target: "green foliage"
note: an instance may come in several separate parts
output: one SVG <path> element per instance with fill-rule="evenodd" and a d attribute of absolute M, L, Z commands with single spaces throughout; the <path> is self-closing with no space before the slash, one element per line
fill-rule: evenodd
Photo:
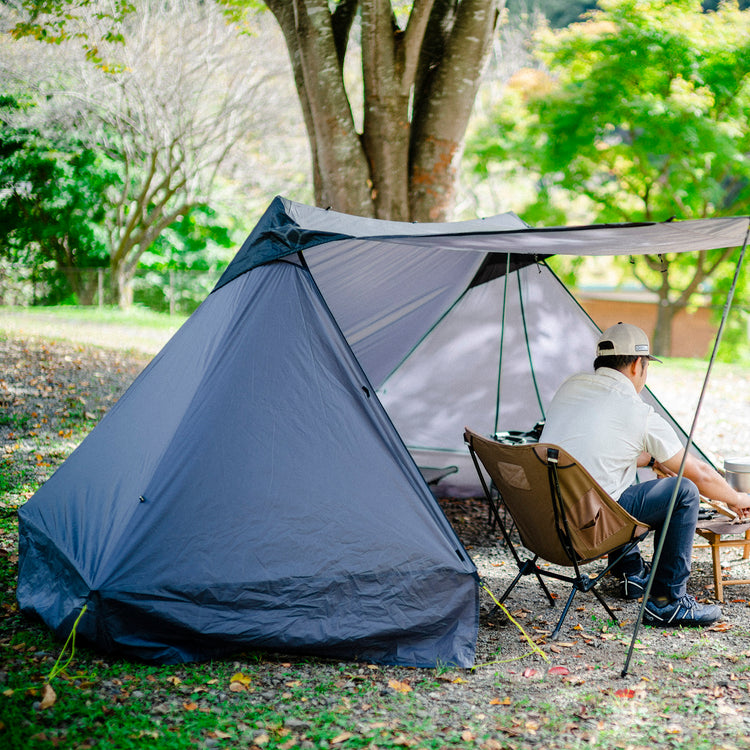
<path fill-rule="evenodd" d="M 188 314 L 193 312 L 210 291 L 236 249 L 235 240 L 226 224 L 226 217 L 221 217 L 210 206 L 200 205 L 188 211 L 164 231 L 141 257 L 139 267 L 143 273 L 135 282 L 134 301 L 155 310 L 170 310 Z M 175 288 L 173 281 L 179 276 L 179 292 Z"/>
<path fill-rule="evenodd" d="M 21 0 L 20 4 L 26 15 L 10 30 L 11 36 L 17 39 L 28 37 L 51 44 L 59 44 L 74 37 L 80 41 L 88 59 L 101 67 L 108 67 L 100 55 L 100 43 L 123 43 L 123 37 L 121 31 L 123 21 L 136 8 L 131 0 L 111 0 L 106 6 L 96 0 Z M 100 37 L 91 37 L 81 20 L 88 17 L 93 12 L 99 22 Z"/>
<path fill-rule="evenodd" d="M 6 95 L 0 113 L 0 222 L 5 231 L 0 236 L 0 255 L 33 269 L 37 277 L 49 281 L 48 299 L 60 300 L 74 292 L 82 294 L 84 290 L 62 273 L 62 269 L 96 268 L 107 264 L 106 240 L 100 227 L 105 215 L 105 195 L 107 187 L 117 180 L 116 173 L 93 150 L 66 132 L 54 131 L 47 133 L 33 127 L 15 125 L 12 115 L 20 110 L 33 108 L 33 102 Z"/>
<path fill-rule="evenodd" d="M 544 186 L 560 188 L 570 194 L 585 194 L 597 221 L 663 220 L 673 216 L 688 218 L 747 212 L 750 207 L 750 163 L 746 157 L 750 143 L 747 117 L 750 110 L 750 15 L 727 3 L 717 13 L 703 13 L 695 0 L 643 3 L 632 0 L 604 0 L 591 20 L 558 32 L 546 31 L 539 36 L 538 54 L 552 75 L 536 71 L 510 84 L 505 107 L 483 131 L 471 149 L 479 160 L 516 159 L 524 169 L 545 175 Z"/>
<path fill-rule="evenodd" d="M 741 11 L 736 2 L 722 3 L 716 12 L 704 12 L 698 0 L 600 0 L 599 7 L 586 21 L 558 31 L 542 28 L 537 39 L 538 68 L 522 71 L 510 81 L 502 107 L 466 148 L 478 175 L 489 176 L 500 167 L 508 177 L 534 182 L 535 197 L 528 206 L 516 208 L 530 223 L 560 224 L 561 212 L 598 222 L 657 221 L 750 213 L 750 11 Z M 706 280 L 715 279 L 715 285 L 733 271 L 737 256 L 716 251 L 706 254 L 637 259 L 630 271 L 669 308 L 685 307 L 695 292 L 711 290 Z"/>

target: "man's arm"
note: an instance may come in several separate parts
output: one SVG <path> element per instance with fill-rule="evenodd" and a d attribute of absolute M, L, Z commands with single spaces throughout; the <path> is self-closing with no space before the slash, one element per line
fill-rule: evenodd
<path fill-rule="evenodd" d="M 701 494 L 712 500 L 723 502 L 742 517 L 750 517 L 750 495 L 739 492 L 731 487 L 721 475 L 709 465 L 689 453 L 685 462 L 684 476 L 695 483 Z M 667 460 L 655 463 L 655 468 L 664 467 L 674 474 L 678 472 L 683 458 L 684 450 Z"/>

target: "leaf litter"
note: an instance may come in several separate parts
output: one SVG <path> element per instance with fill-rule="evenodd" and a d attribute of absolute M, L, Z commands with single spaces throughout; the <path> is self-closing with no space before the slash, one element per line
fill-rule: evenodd
<path fill-rule="evenodd" d="M 724 620 L 705 630 L 659 630 L 642 627 L 628 676 L 620 676 L 639 604 L 616 599 L 616 585 L 605 581 L 604 594 L 616 607 L 624 628 L 610 622 L 594 598 L 579 595 L 557 642 L 548 639 L 561 607 L 548 608 L 534 581 L 524 580 L 508 598 L 512 614 L 553 662 L 546 664 L 503 616 L 499 616 L 490 595 L 481 592 L 477 664 L 488 663 L 473 670 L 413 670 L 262 653 L 219 664 L 162 668 L 155 674 L 140 666 L 79 649 L 74 663 L 51 684 L 38 681 L 54 663 L 60 647 L 41 626 L 22 619 L 13 600 L 17 545 L 12 513 L 64 459 L 94 422 L 110 407 L 148 361 L 148 356 L 52 341 L 0 340 L 0 399 L 5 417 L 0 429 L 4 473 L 20 479 L 0 500 L 12 523 L 0 526 L 0 563 L 2 567 L 0 695 L 24 710 L 60 720 L 47 727 L 32 722 L 27 737 L 43 745 L 64 747 L 76 721 L 64 716 L 77 693 L 98 704 L 104 722 L 138 706 L 150 725 L 137 731 L 163 742 L 191 716 L 205 717 L 196 742 L 204 747 L 319 747 L 322 740 L 338 748 L 365 741 L 378 746 L 425 746 L 439 732 L 444 746 L 502 748 L 511 737 L 518 747 L 571 748 L 598 742 L 613 748 L 651 747 L 655 737 L 676 737 L 683 747 L 749 748 L 750 683 L 748 673 L 750 622 L 750 587 L 736 587 L 724 605 Z M 495 596 L 503 592 L 516 567 L 489 523 L 482 501 L 443 499 L 441 504 Z M 689 591 L 711 600 L 711 571 L 708 556 L 696 551 Z M 0 745 L 11 730 L 0 712 Z M 750 424 L 748 410 L 736 409 L 736 418 Z M 325 726 L 321 714 L 340 718 Z M 88 731 L 106 736 L 94 721 Z M 568 592 L 557 586 L 556 598 L 564 598 Z"/>

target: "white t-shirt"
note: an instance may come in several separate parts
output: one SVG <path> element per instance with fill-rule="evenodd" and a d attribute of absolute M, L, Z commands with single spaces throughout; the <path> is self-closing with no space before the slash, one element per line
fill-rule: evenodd
<path fill-rule="evenodd" d="M 546 412 L 546 423 L 539 441 L 558 445 L 580 462 L 608 493 L 615 499 L 635 480 L 637 468 L 636 463 L 641 452 L 646 451 L 658 461 L 665 461 L 680 452 L 683 446 L 672 427 L 650 406 L 641 399 L 633 384 L 622 372 L 609 368 L 599 368 L 593 373 L 582 373 L 568 378 L 558 390 Z"/>

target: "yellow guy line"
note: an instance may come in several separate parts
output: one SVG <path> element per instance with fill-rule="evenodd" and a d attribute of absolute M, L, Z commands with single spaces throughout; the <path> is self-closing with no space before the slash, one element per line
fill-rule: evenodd
<path fill-rule="evenodd" d="M 68 637 L 55 664 L 52 669 L 47 679 L 48 684 L 59 674 L 66 670 L 74 658 L 75 652 L 75 637 L 77 627 L 83 615 L 87 609 L 87 604 L 85 604 L 75 621 Z M 71 644 L 71 653 L 69 658 L 64 665 L 60 666 L 60 662 L 64 655 L 69 643 Z"/>
<path fill-rule="evenodd" d="M 508 610 L 494 595 L 486 583 L 482 582 L 479 584 L 490 596 L 496 605 L 502 610 L 505 615 L 518 629 L 529 644 L 532 650 L 531 652 L 518 657 L 513 657 L 508 659 L 495 661 L 479 665 L 475 665 L 474 669 L 484 666 L 509 662 L 522 659 L 534 653 L 540 655 L 545 661 L 549 661 L 548 657 L 530 637 L 523 628 L 512 616 Z"/>

